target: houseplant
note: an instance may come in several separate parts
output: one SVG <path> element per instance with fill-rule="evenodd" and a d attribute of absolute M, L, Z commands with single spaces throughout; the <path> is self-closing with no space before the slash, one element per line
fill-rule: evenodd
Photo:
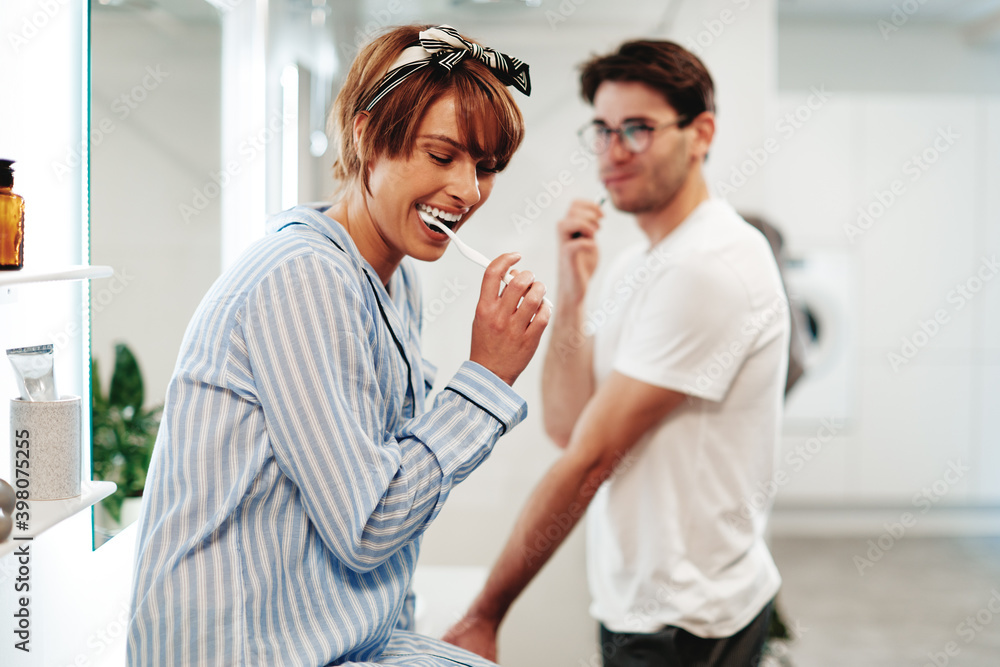
<path fill-rule="evenodd" d="M 123 504 L 127 498 L 141 497 L 162 411 L 162 404 L 149 409 L 144 408 L 144 384 L 137 360 L 127 345 L 120 343 L 115 345 L 115 365 L 107 395 L 102 391 L 97 361 L 91 361 L 92 407 L 92 469 L 94 478 L 116 482 L 117 486 L 115 493 L 103 500 L 101 505 L 114 524 L 120 524 Z"/>

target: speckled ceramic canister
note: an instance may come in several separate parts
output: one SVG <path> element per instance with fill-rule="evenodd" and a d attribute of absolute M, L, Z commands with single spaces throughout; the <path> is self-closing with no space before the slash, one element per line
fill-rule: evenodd
<path fill-rule="evenodd" d="M 76 396 L 66 396 L 57 401 L 27 401 L 17 398 L 11 400 L 10 412 L 12 455 L 11 476 L 17 479 L 17 468 L 27 469 L 29 482 L 28 491 L 30 500 L 55 500 L 79 496 L 81 492 L 81 398 Z M 27 456 L 18 453 L 27 450 Z"/>

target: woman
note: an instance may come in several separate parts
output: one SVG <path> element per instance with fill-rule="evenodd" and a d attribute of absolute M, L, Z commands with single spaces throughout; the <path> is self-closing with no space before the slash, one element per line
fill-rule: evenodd
<path fill-rule="evenodd" d="M 334 169 L 341 189 L 330 208 L 295 207 L 270 220 L 267 234 L 212 286 L 189 326 L 171 384 L 146 486 L 128 640 L 130 665 L 318 665 L 355 663 L 405 665 L 492 664 L 457 648 L 408 632 L 412 598 L 407 596 L 421 537 L 453 487 L 470 474 L 489 454 L 498 437 L 525 417 L 525 403 L 510 387 L 533 355 L 550 313 L 542 301 L 544 286 L 522 271 L 500 292 L 501 279 L 519 256 L 502 254 L 486 270 L 473 326 L 471 355 L 427 411 L 424 403 L 435 370 L 419 354 L 420 298 L 415 269 L 407 257 L 433 262 L 443 255 L 449 239 L 420 220 L 420 210 L 457 229 L 484 203 L 523 136 L 523 120 L 505 83 L 530 91 L 524 63 L 471 43 L 447 26 L 396 28 L 365 48 L 354 62 L 330 118 L 341 153 Z"/>

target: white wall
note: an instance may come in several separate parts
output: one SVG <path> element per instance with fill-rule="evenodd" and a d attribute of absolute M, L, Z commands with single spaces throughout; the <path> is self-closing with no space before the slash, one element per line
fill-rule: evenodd
<path fill-rule="evenodd" d="M 872 22 L 826 24 L 783 19 L 779 28 L 781 103 L 776 119 L 799 108 L 812 88 L 822 87 L 830 100 L 814 111 L 785 139 L 764 170 L 770 179 L 769 216 L 785 231 L 792 254 L 802 257 L 833 255 L 846 258 L 854 273 L 846 319 L 858 338 L 853 356 L 843 359 L 850 373 L 851 416 L 830 442 L 811 441 L 814 452 L 802 458 L 803 447 L 818 434 L 819 423 L 786 435 L 782 463 L 792 475 L 777 497 L 777 524 L 793 531 L 824 532 L 845 530 L 877 535 L 884 519 L 896 520 L 907 510 L 920 517 L 912 532 L 996 532 L 1000 526 L 995 508 L 1000 492 L 998 471 L 997 354 L 1000 281 L 988 281 L 968 302 L 954 291 L 957 284 L 975 280 L 982 263 L 1000 250 L 996 184 L 999 176 L 997 152 L 1000 52 L 968 46 L 954 26 L 913 23 L 883 37 Z M 880 509 L 840 524 L 828 513 L 789 512 L 796 519 L 782 525 L 783 509 Z M 891 199 L 880 217 L 859 220 L 859 207 L 876 212 Z M 968 471 L 947 473 L 952 463 Z M 938 314 L 943 324 L 925 324 Z M 930 502 L 938 511 L 923 512 Z"/>
<path fill-rule="evenodd" d="M 220 170 L 220 24 L 163 22 L 162 16 L 140 12 L 117 12 L 98 8 L 92 15 L 92 134 L 100 140 L 91 149 L 91 253 L 93 263 L 112 265 L 119 278 L 93 289 L 93 353 L 99 362 L 103 385 L 106 392 L 114 361 L 114 343 L 126 342 L 137 356 L 145 377 L 147 405 L 162 404 L 186 326 L 199 302 L 220 272 L 221 244 L 218 187 L 211 176 Z"/>
<path fill-rule="evenodd" d="M 967 303 L 952 289 L 977 273 L 984 257 L 991 257 L 998 250 L 987 212 L 988 183 L 999 175 L 988 170 L 989 152 L 983 138 L 996 134 L 996 99 L 967 96 L 889 95 L 837 92 L 834 99 L 777 154 L 769 165 L 776 194 L 769 212 L 785 231 L 795 254 L 838 251 L 852 258 L 859 282 L 849 316 L 859 333 L 853 394 L 857 413 L 834 440 L 800 470 L 778 497 L 783 501 L 906 506 L 922 486 L 941 478 L 951 460 L 960 459 L 972 468 L 941 502 L 949 504 L 984 504 L 996 498 L 996 475 L 983 464 L 988 434 L 998 427 L 980 383 L 993 372 L 986 362 L 997 339 L 987 317 L 1000 303 L 1000 282 L 989 282 Z M 924 327 L 935 333 L 924 346 L 920 325 L 937 315 L 944 324 Z M 923 171 L 912 158 L 925 152 L 938 158 Z M 793 109 L 800 97 L 792 92 L 782 96 L 785 109 Z M 789 451 L 815 433 L 786 438 Z M 891 202 L 879 217 L 860 218 L 859 208 L 880 213 L 884 202 Z M 903 338 L 916 341 L 915 350 L 903 349 Z M 950 146 L 941 134 L 950 132 L 955 136 Z"/>
<path fill-rule="evenodd" d="M 970 44 L 959 25 L 922 20 L 919 15 L 894 30 L 880 29 L 878 22 L 889 16 L 863 21 L 806 19 L 782 17 L 778 31 L 779 83 L 782 90 L 804 90 L 820 80 L 832 89 L 873 92 L 1000 94 L 1000 48 Z"/>

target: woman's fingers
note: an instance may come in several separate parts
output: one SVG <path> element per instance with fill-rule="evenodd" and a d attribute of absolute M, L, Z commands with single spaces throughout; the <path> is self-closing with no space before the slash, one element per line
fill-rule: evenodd
<path fill-rule="evenodd" d="M 486 269 L 481 286 L 480 303 L 484 298 L 495 297 L 499 294 L 500 288 L 503 278 L 508 272 L 521 258 L 520 253 L 504 253 L 493 260 Z"/>
<path fill-rule="evenodd" d="M 511 253 L 499 257 L 491 263 L 485 275 L 473 327 L 471 359 L 489 369 L 506 382 L 511 385 L 530 360 L 538 346 L 541 335 L 551 315 L 549 306 L 544 303 L 545 285 L 536 279 L 531 271 L 514 271 L 510 268 L 521 256 Z M 509 270 L 512 276 L 508 284 L 500 291 L 500 280 Z"/>
<path fill-rule="evenodd" d="M 526 327 L 535 316 L 543 304 L 546 288 L 544 284 L 534 279 L 534 274 L 529 271 L 523 271 L 518 273 L 506 288 L 501 298 L 501 309 L 517 321 L 521 326 Z"/>

